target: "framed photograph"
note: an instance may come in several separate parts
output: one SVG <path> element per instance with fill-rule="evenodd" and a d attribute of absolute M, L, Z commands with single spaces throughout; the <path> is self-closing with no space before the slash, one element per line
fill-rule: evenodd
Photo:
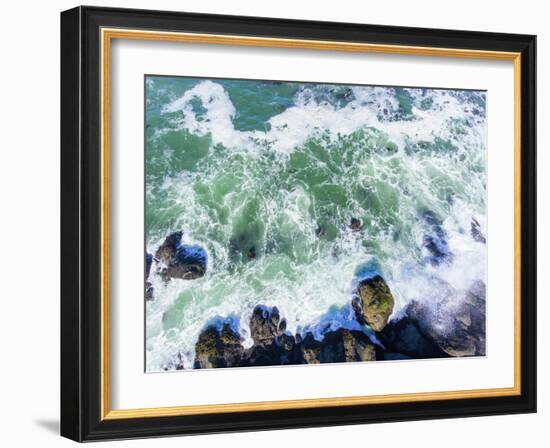
<path fill-rule="evenodd" d="M 88 7 L 80 7 L 61 13 L 61 157 L 62 323 L 61 434 L 77 441 L 536 412 L 536 97 L 535 36 Z"/>

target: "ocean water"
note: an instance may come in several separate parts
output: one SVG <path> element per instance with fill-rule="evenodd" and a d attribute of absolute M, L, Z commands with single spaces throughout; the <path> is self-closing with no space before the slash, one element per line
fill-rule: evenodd
<path fill-rule="evenodd" d="M 360 273 L 375 266 L 387 282 L 397 302 L 392 317 L 398 317 L 409 302 L 417 300 L 436 305 L 450 296 L 459 298 L 477 280 L 486 280 L 486 247 L 471 237 L 472 218 L 486 236 L 486 92 L 432 89 L 147 76 L 146 81 L 146 249 L 153 254 L 167 235 L 181 228 L 185 243 L 202 245 L 208 253 L 207 274 L 201 279 L 162 281 L 153 268 L 150 280 L 154 287 L 154 300 L 146 302 L 146 370 L 150 372 L 172 369 L 181 361 L 186 369 L 193 367 L 195 342 L 207 324 L 228 321 L 242 334 L 246 346 L 252 345 L 248 325 L 255 304 L 277 306 L 291 333 L 311 331 L 319 338 L 330 329 L 358 326 L 348 303 Z M 424 244 L 425 236 L 433 231 L 433 219 L 441 226 L 452 259 L 434 263 Z M 350 228 L 352 218 L 361 221 L 360 231 Z"/>

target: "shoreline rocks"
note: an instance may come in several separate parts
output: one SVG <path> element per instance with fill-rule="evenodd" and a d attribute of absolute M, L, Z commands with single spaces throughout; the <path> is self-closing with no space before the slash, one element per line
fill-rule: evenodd
<path fill-rule="evenodd" d="M 415 301 L 410 303 L 400 315 L 390 321 L 396 301 L 384 279 L 376 270 L 361 279 L 357 287 L 357 295 L 352 302 L 353 315 L 357 322 L 350 327 L 344 326 L 322 333 L 322 339 L 317 339 L 312 332 L 292 334 L 287 330 L 286 321 L 281 315 L 277 307 L 258 305 L 253 310 L 249 323 L 250 335 L 253 342 L 251 347 L 245 349 L 243 337 L 225 320 L 223 325 L 208 324 L 200 334 L 195 346 L 195 356 L 194 369 L 213 368 L 356 362 L 369 362 L 379 360 L 393 360 L 439 358 L 485 355 L 485 284 L 480 281 L 473 284 L 465 296 L 456 301 L 444 301 L 435 306 Z"/>
<path fill-rule="evenodd" d="M 276 307 L 270 308 L 259 304 L 254 310 L 250 322 L 251 336 L 254 342 L 250 348 L 244 349 L 242 338 L 226 322 L 220 330 L 213 325 L 208 325 L 201 333 L 195 347 L 195 358 L 194 369 L 209 368 L 262 366 L 372 361 L 376 360 L 376 351 L 375 346 L 364 332 L 342 328 L 327 332 L 321 341 L 315 339 L 312 333 L 308 332 L 303 339 L 300 335 L 293 335 L 283 330 L 280 324 L 286 321 L 280 318 L 279 312 Z"/>

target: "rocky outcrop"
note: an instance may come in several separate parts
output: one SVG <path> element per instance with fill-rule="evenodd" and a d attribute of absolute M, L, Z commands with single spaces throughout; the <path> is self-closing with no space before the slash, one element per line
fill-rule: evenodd
<path fill-rule="evenodd" d="M 356 331 L 340 328 L 341 329 L 327 333 L 322 342 L 319 358 L 321 363 L 355 362 L 360 361 L 372 361 L 376 360 L 376 354 L 374 345 L 366 334 L 360 331 Z"/>
<path fill-rule="evenodd" d="M 391 321 L 377 336 L 383 347 L 383 349 L 378 348 L 377 353 L 379 359 L 389 360 L 400 359 L 414 359 L 435 358 L 448 357 L 449 355 L 439 347 L 439 346 L 430 336 L 426 335 L 421 331 L 417 322 L 407 316 L 402 317 Z"/>
<path fill-rule="evenodd" d="M 389 322 L 395 302 L 390 290 L 382 276 L 365 269 L 361 273 L 370 272 L 360 282 L 352 306 L 354 316 L 358 321 L 347 328 L 342 327 L 322 333 L 316 338 L 312 332 L 293 334 L 287 331 L 286 322 L 277 308 L 259 305 L 254 308 L 249 323 L 252 346 L 245 349 L 240 335 L 228 324 L 207 326 L 200 335 L 195 347 L 195 368 L 263 366 L 298 364 L 310 364 L 432 358 L 485 355 L 485 284 L 477 281 L 463 297 L 456 296 L 456 291 L 449 287 L 449 297 L 436 305 L 432 303 L 416 301 L 410 303 L 400 315 Z M 357 324 L 367 325 L 362 332 Z"/>
<path fill-rule="evenodd" d="M 464 297 L 445 300 L 436 305 L 429 305 L 418 302 L 412 302 L 406 309 L 407 315 L 415 322 L 422 333 L 430 338 L 447 354 L 455 357 L 470 356 L 484 356 L 486 352 L 485 345 L 485 320 L 486 316 L 485 303 L 485 284 L 479 280 L 471 287 Z"/>
<path fill-rule="evenodd" d="M 253 311 L 250 323 L 250 328 L 251 336 L 254 341 L 255 345 L 266 346 L 272 345 L 275 340 L 275 338 L 283 334 L 286 328 L 286 321 L 280 318 L 278 307 L 269 308 L 265 306 L 259 305 Z"/>
<path fill-rule="evenodd" d="M 202 277 L 205 274 L 207 265 L 207 255 L 205 249 L 198 245 L 188 245 L 180 243 L 184 232 L 176 231 L 167 237 L 160 247 L 156 250 L 155 257 L 161 265 L 159 273 L 166 282 L 172 278 L 191 280 Z"/>
<path fill-rule="evenodd" d="M 357 291 L 357 296 L 353 299 L 352 304 L 357 320 L 362 324 L 367 324 L 375 331 L 380 331 L 385 327 L 392 312 L 395 302 L 390 290 L 384 279 L 380 275 L 376 274 L 371 277 L 367 277 L 360 282 Z"/>
<path fill-rule="evenodd" d="M 243 360 L 244 350 L 241 337 L 226 323 L 219 332 L 215 326 L 210 326 L 201 333 L 195 347 L 195 368 L 209 368 L 232 367 L 241 365 Z"/>
<path fill-rule="evenodd" d="M 328 363 L 362 361 L 372 361 L 376 359 L 376 351 L 374 345 L 366 334 L 360 331 L 341 328 L 326 333 L 322 340 L 315 339 L 312 333 L 307 333 L 303 339 L 300 335 L 293 335 L 283 329 L 285 320 L 280 318 L 279 312 L 276 307 L 257 306 L 253 312 L 250 323 L 250 328 L 253 345 L 245 350 L 242 345 L 242 338 L 226 323 L 220 331 L 213 325 L 207 327 L 200 335 L 195 347 L 195 368 L 233 367 Z"/>

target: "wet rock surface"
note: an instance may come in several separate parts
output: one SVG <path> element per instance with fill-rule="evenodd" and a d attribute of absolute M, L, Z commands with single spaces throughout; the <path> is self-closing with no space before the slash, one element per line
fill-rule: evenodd
<path fill-rule="evenodd" d="M 377 274 L 361 281 L 358 287 L 357 294 L 352 303 L 357 319 L 360 323 L 369 325 L 374 331 L 381 331 L 386 325 L 391 314 L 392 314 L 395 302 L 390 290 L 384 279 Z"/>
<path fill-rule="evenodd" d="M 205 249 L 198 245 L 188 245 L 181 242 L 183 232 L 177 231 L 167 237 L 160 247 L 156 250 L 155 257 L 161 265 L 158 272 L 165 281 L 172 279 L 184 279 L 189 280 L 199 278 L 205 275 L 207 264 L 207 255 Z"/>
<path fill-rule="evenodd" d="M 485 319 L 486 315 L 485 284 L 480 281 L 475 283 L 461 300 L 452 300 L 444 301 L 434 306 L 430 306 L 417 302 L 412 302 L 407 308 L 406 313 L 416 324 L 419 330 L 425 335 L 430 338 L 447 354 L 454 357 L 469 356 L 482 356 L 486 355 L 485 338 Z"/>
<path fill-rule="evenodd" d="M 207 368 L 232 367 L 241 365 L 244 353 L 241 337 L 231 328 L 229 324 L 224 324 L 220 332 L 215 326 L 210 326 L 201 333 L 195 347 L 195 368 Z"/>
<path fill-rule="evenodd" d="M 154 299 L 154 289 L 151 282 L 148 281 L 150 273 L 153 260 L 153 256 L 147 252 L 145 255 L 145 300 L 149 301 Z"/>
<path fill-rule="evenodd" d="M 378 349 L 378 357 L 385 360 L 404 359 L 440 358 L 449 356 L 446 352 L 442 350 L 436 342 L 429 336 L 424 334 L 419 327 L 416 321 L 407 316 L 391 321 L 377 336 L 385 349 Z"/>
<path fill-rule="evenodd" d="M 439 265 L 442 263 L 451 263 L 453 259 L 453 255 L 449 247 L 447 240 L 447 235 L 440 221 L 433 212 L 426 210 L 421 217 L 427 227 L 427 231 L 423 238 L 422 247 L 424 251 L 426 261 L 435 266 Z"/>

